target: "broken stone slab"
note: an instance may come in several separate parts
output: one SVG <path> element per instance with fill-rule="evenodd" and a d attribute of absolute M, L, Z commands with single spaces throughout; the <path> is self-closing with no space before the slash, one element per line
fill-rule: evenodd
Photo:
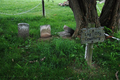
<path fill-rule="evenodd" d="M 68 27 L 69 26 L 64 25 L 63 29 L 65 29 L 63 30 L 71 34 L 71 37 L 74 32 L 74 30 L 73 29 Z"/>
<path fill-rule="evenodd" d="M 74 30 L 73 29 L 68 27 L 69 26 L 64 25 L 64 28 L 63 26 L 64 31 L 60 32 L 58 32 L 58 35 L 62 37 L 71 37 L 74 32 Z"/>
<path fill-rule="evenodd" d="M 51 29 L 50 25 L 42 25 L 44 26 L 40 26 L 40 37 L 42 38 L 46 38 L 51 37 Z"/>
<path fill-rule="evenodd" d="M 71 34 L 65 31 L 61 31 L 63 32 L 58 32 L 59 36 L 62 37 L 70 37 L 71 35 Z"/>
<path fill-rule="evenodd" d="M 25 23 L 18 23 L 18 36 L 24 38 L 28 37 L 29 35 L 29 24 Z"/>

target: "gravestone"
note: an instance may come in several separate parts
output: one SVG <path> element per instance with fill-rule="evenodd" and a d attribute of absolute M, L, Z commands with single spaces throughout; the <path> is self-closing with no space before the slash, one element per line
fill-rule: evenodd
<path fill-rule="evenodd" d="M 71 28 L 65 25 L 64 25 L 63 29 L 65 29 L 63 30 L 71 34 L 69 35 L 72 36 L 74 32 L 75 31 Z"/>
<path fill-rule="evenodd" d="M 61 32 L 58 32 L 59 36 L 64 37 L 71 37 L 74 32 L 74 30 L 73 29 L 68 27 L 69 26 L 64 25 L 63 29 L 65 30 Z"/>
<path fill-rule="evenodd" d="M 24 38 L 28 37 L 29 35 L 29 24 L 25 23 L 18 23 L 18 36 Z"/>
<path fill-rule="evenodd" d="M 44 26 L 40 26 L 40 37 L 42 38 L 46 38 L 51 37 L 51 29 L 50 25 L 42 25 Z"/>
<path fill-rule="evenodd" d="M 71 34 L 65 31 L 61 31 L 63 32 L 58 32 L 59 36 L 62 37 L 70 37 L 71 35 Z"/>

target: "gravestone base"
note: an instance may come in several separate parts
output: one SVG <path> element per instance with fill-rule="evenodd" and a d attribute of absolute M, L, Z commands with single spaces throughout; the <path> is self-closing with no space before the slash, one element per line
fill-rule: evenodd
<path fill-rule="evenodd" d="M 58 35 L 61 37 L 71 37 L 73 35 L 74 31 L 73 29 L 65 25 L 64 25 L 63 29 L 65 30 L 61 32 L 58 32 Z"/>

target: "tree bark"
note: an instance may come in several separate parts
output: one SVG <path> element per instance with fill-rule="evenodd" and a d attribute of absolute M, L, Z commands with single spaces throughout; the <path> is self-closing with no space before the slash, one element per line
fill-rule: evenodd
<path fill-rule="evenodd" d="M 73 35 L 71 36 L 74 37 L 79 37 L 81 33 L 81 29 L 84 28 L 88 28 L 88 23 L 93 24 L 95 24 L 95 27 L 100 27 L 100 22 L 102 26 L 106 26 L 110 28 L 114 31 L 115 31 L 119 28 L 120 30 L 120 0 L 106 0 L 106 1 L 101 14 L 100 16 L 100 20 L 98 17 L 96 6 L 96 0 L 69 0 L 69 5 L 72 10 L 73 11 L 76 22 L 76 29 Z M 86 61 L 91 64 L 87 64 L 90 65 L 91 65 L 92 57 L 88 57 L 87 56 Z M 92 53 L 92 46 L 94 45 L 90 44 L 87 47 L 89 48 L 88 52 Z M 88 54 L 88 56 L 92 56 L 92 54 Z"/>
<path fill-rule="evenodd" d="M 96 0 L 69 0 L 69 5 L 72 10 L 73 11 L 76 22 L 76 29 L 73 35 L 73 37 L 79 37 L 81 34 L 81 29 L 84 28 L 89 28 L 93 26 L 88 26 L 88 24 L 95 24 L 94 28 L 95 27 L 100 27 L 100 23 L 98 17 L 96 6 Z M 86 60 L 87 62 L 90 67 L 93 65 L 91 65 L 92 63 L 92 53 L 93 49 L 92 51 L 93 45 L 94 44 L 88 44 L 87 48 L 89 49 L 87 49 Z"/>
<path fill-rule="evenodd" d="M 119 1 L 118 13 L 117 18 L 117 22 L 116 20 L 117 24 L 117 28 L 119 32 L 120 30 L 120 3 Z"/>
<path fill-rule="evenodd" d="M 72 10 L 73 11 L 76 22 L 76 29 L 72 37 L 78 37 L 80 34 L 81 29 L 83 28 L 87 28 L 89 22 L 90 23 L 95 23 L 95 27 L 100 27 L 100 23 L 98 18 L 96 6 L 96 0 L 69 0 L 69 5 Z"/>
<path fill-rule="evenodd" d="M 120 0 L 106 0 L 105 3 L 105 4 L 103 8 L 101 13 L 100 17 L 99 21 L 100 19 L 101 26 L 105 26 L 111 29 L 112 29 L 113 32 L 116 32 L 119 28 L 118 23 L 120 23 L 119 20 L 120 22 Z"/>

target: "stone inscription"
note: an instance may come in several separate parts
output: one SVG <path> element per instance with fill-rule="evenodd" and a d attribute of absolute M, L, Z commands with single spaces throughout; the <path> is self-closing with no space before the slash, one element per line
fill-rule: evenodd
<path fill-rule="evenodd" d="M 105 27 L 100 27 L 98 28 L 91 28 L 87 29 L 85 28 L 81 29 L 81 44 L 90 43 L 103 42 L 105 38 L 104 34 L 104 30 L 102 29 Z"/>

